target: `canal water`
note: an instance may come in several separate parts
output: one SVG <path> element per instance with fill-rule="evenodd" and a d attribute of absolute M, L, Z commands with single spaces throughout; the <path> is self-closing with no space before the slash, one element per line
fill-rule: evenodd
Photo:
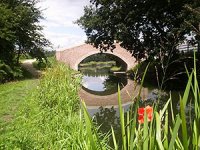
<path fill-rule="evenodd" d="M 120 125 L 119 118 L 119 113 L 117 99 L 118 85 L 119 85 L 122 97 L 122 101 L 125 112 L 129 110 L 131 103 L 132 105 L 131 97 L 137 96 L 137 92 L 140 85 L 136 83 L 124 74 L 113 73 L 110 69 L 112 67 L 102 67 L 98 68 L 94 67 L 79 67 L 79 71 L 83 74 L 82 81 L 82 89 L 80 93 L 80 97 L 86 102 L 87 108 L 89 113 L 94 119 L 100 127 L 101 131 L 106 133 L 111 130 L 111 125 L 116 131 L 119 130 Z M 149 86 L 144 86 L 141 95 L 140 103 L 140 107 L 146 106 L 148 105 L 152 106 L 153 104 L 157 103 L 159 98 L 158 109 L 163 107 L 169 98 L 169 92 L 165 91 L 160 92 L 157 88 Z M 173 103 L 174 110 L 179 110 L 179 95 L 182 92 L 173 91 L 175 92 L 171 92 Z M 126 93 L 127 89 L 129 92 Z"/>

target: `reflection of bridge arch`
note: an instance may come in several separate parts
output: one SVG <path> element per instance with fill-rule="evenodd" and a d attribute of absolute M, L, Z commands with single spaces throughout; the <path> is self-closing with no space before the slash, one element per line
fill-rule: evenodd
<path fill-rule="evenodd" d="M 116 93 L 109 95 L 102 96 L 96 95 L 89 93 L 86 91 L 82 89 L 81 89 L 79 93 L 80 98 L 85 101 L 86 105 L 89 106 L 94 106 L 92 107 L 99 106 L 107 106 L 105 107 L 117 106 L 118 104 L 118 93 Z M 122 89 L 121 90 L 121 96 L 122 104 L 126 104 L 131 102 L 131 98 L 136 97 L 138 93 L 140 86 L 136 84 L 133 80 L 128 80 L 128 82 L 126 86 Z M 147 99 L 148 93 L 149 93 L 148 88 L 142 88 L 141 97 L 143 100 Z"/>
<path fill-rule="evenodd" d="M 92 55 L 97 54 L 101 51 L 100 50 L 95 48 L 91 45 L 87 44 L 84 44 L 82 45 L 68 49 L 62 51 L 58 51 L 56 52 L 56 56 L 57 60 L 58 60 L 67 64 L 73 69 L 76 70 L 78 70 L 78 64 L 83 60 L 88 57 Z M 127 65 L 127 70 L 128 70 L 135 66 L 136 62 L 136 59 L 128 52 L 118 44 L 116 42 L 116 47 L 113 52 L 109 51 L 105 52 L 102 53 L 106 53 L 114 55 L 118 57 L 124 61 Z"/>

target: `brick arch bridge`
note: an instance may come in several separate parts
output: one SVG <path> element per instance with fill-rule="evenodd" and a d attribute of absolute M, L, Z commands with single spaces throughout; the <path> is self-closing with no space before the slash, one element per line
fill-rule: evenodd
<path fill-rule="evenodd" d="M 78 70 L 78 66 L 81 61 L 90 56 L 96 54 L 100 53 L 100 50 L 95 48 L 91 45 L 87 44 L 84 44 L 79 46 L 71 48 L 56 52 L 56 56 L 57 60 L 65 63 L 69 65 L 72 69 L 77 70 Z M 80 98 L 85 101 L 86 105 L 91 107 L 89 108 L 92 108 L 102 106 L 106 106 L 108 107 L 113 106 L 117 106 L 118 103 L 117 98 L 117 93 L 111 94 L 112 95 L 100 96 L 89 93 L 82 89 L 79 92 L 79 94 Z M 116 47 L 113 52 L 109 51 L 103 53 L 111 54 L 118 57 L 125 62 L 127 66 L 127 70 L 131 69 L 133 67 L 137 64 L 135 59 L 127 50 L 123 48 L 117 43 L 116 42 Z M 128 83 L 121 91 L 122 104 L 130 103 L 131 101 L 131 97 L 136 96 L 138 91 L 138 90 L 133 87 L 135 87 L 135 83 L 133 81 L 129 80 L 128 79 Z M 147 98 L 146 97 L 146 95 L 147 94 L 143 95 L 143 99 Z M 146 93 L 148 92 L 143 92 L 142 93 Z"/>
<path fill-rule="evenodd" d="M 69 65 L 72 69 L 77 70 L 78 70 L 78 66 L 81 61 L 90 56 L 94 54 L 96 54 L 100 53 L 100 50 L 96 48 L 89 44 L 84 44 L 82 45 L 56 52 L 56 58 L 57 60 L 65 63 Z M 116 56 L 123 60 L 127 65 L 127 71 L 136 65 L 136 60 L 127 50 L 123 48 L 117 43 L 116 42 L 116 47 L 112 53 L 111 51 L 103 52 L 104 53 L 111 54 Z"/>

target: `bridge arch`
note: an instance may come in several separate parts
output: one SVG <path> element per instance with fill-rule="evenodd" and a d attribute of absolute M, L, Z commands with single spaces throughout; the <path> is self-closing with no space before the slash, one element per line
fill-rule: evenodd
<path fill-rule="evenodd" d="M 122 71 L 126 71 L 127 69 L 127 63 L 119 57 L 113 54 L 107 53 L 103 53 L 97 52 L 99 53 L 92 54 L 90 55 L 89 53 L 87 57 L 82 57 L 81 61 L 79 60 L 77 61 L 76 68 L 78 63 L 78 67 L 79 69 L 79 64 L 91 61 L 96 61 L 96 59 L 100 60 L 101 61 L 107 61 L 105 60 L 113 61 L 113 59 L 116 63 L 116 65 L 122 67 Z"/>
<path fill-rule="evenodd" d="M 95 49 L 92 45 L 86 44 L 85 44 L 75 47 L 56 52 L 56 56 L 57 60 L 65 63 L 69 65 L 72 69 L 77 70 L 78 70 L 78 66 L 81 61 L 90 56 L 96 54 L 100 53 L 100 50 L 96 48 Z M 118 57 L 122 60 L 127 64 L 127 71 L 136 65 L 136 59 L 125 49 L 121 47 L 120 46 L 117 42 L 116 44 L 116 47 L 113 52 L 109 51 L 104 52 L 102 53 L 114 55 Z"/>

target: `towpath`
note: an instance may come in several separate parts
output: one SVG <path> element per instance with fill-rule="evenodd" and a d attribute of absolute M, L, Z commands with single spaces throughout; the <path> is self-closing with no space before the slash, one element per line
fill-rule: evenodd
<path fill-rule="evenodd" d="M 41 76 L 42 72 L 33 67 L 33 62 L 37 60 L 33 59 L 27 59 L 29 60 L 24 60 L 21 65 L 21 66 L 33 75 L 33 77 L 38 78 Z"/>

